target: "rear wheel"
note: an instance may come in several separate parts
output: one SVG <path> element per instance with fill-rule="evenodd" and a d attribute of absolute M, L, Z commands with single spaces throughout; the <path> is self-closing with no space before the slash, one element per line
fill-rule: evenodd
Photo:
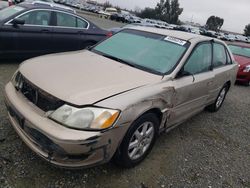
<path fill-rule="evenodd" d="M 207 107 L 207 110 L 211 112 L 217 112 L 221 107 L 224 101 L 229 88 L 228 84 L 225 84 L 221 90 L 220 91 L 218 96 L 217 97 L 215 102 Z"/>
<path fill-rule="evenodd" d="M 142 116 L 133 123 L 126 134 L 118 150 L 115 155 L 114 160 L 115 163 L 119 165 L 127 168 L 132 167 L 140 163 L 148 155 L 152 148 L 155 142 L 156 136 L 158 131 L 159 123 L 159 119 L 153 113 L 149 113 Z"/>

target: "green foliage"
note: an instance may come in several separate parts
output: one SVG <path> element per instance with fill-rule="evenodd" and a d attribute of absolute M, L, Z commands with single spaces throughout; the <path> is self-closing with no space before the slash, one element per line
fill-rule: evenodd
<path fill-rule="evenodd" d="M 245 26 L 244 32 L 245 36 L 250 36 L 250 24 L 249 24 Z"/>
<path fill-rule="evenodd" d="M 146 8 L 138 15 L 141 16 L 143 18 L 160 19 L 159 20 L 165 21 L 172 24 L 177 24 L 181 21 L 179 21 L 179 17 L 183 11 L 183 8 L 180 8 L 180 5 L 178 0 L 160 0 L 160 1 L 156 6 L 154 9 L 150 8 Z"/>
<path fill-rule="evenodd" d="M 112 4 L 108 1 L 107 1 L 103 4 L 104 10 L 107 8 L 113 7 L 112 6 Z"/>
<path fill-rule="evenodd" d="M 121 8 L 118 6 L 113 7 L 116 8 L 118 13 L 121 13 Z"/>
<path fill-rule="evenodd" d="M 216 16 L 210 16 L 207 21 L 206 24 L 206 28 L 210 30 L 217 31 L 219 31 L 224 23 L 224 19 Z"/>
<path fill-rule="evenodd" d="M 149 8 L 148 7 L 146 8 L 139 13 L 138 16 L 142 17 L 140 18 L 145 18 L 156 19 L 157 18 L 156 15 L 155 9 Z"/>

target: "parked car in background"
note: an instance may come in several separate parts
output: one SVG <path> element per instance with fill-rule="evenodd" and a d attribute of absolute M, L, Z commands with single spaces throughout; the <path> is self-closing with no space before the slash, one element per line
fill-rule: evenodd
<path fill-rule="evenodd" d="M 120 32 L 122 30 L 129 28 L 141 26 L 146 27 L 151 27 L 155 28 L 155 26 L 144 22 L 145 23 L 136 23 L 128 24 L 124 26 L 120 27 L 117 27 L 109 29 L 109 31 L 113 34 Z"/>
<path fill-rule="evenodd" d="M 195 27 L 191 27 L 190 30 L 191 33 L 195 34 L 200 35 L 200 28 Z"/>
<path fill-rule="evenodd" d="M 125 22 L 130 24 L 137 23 L 142 23 L 143 22 L 142 19 L 136 16 L 132 15 L 126 15 L 125 18 Z"/>
<path fill-rule="evenodd" d="M 113 20 L 119 22 L 124 22 L 122 23 L 126 22 L 126 21 L 125 17 L 127 16 L 119 13 L 114 13 L 116 14 L 112 14 L 110 17 L 110 20 Z"/>
<path fill-rule="evenodd" d="M 224 34 L 224 37 L 220 38 L 223 40 L 227 41 L 231 41 L 231 42 L 235 41 L 235 35 L 231 34 Z"/>
<path fill-rule="evenodd" d="M 235 38 L 236 41 L 241 42 L 246 42 L 247 43 L 248 42 L 248 38 L 242 35 L 236 35 Z"/>
<path fill-rule="evenodd" d="M 15 1 L 13 0 L 8 0 L 8 6 L 11 6 L 15 4 Z"/>
<path fill-rule="evenodd" d="M 201 35 L 208 36 L 208 37 L 217 38 L 218 36 L 218 35 L 215 31 L 203 29 L 201 31 Z"/>
<path fill-rule="evenodd" d="M 237 81 L 245 84 L 249 86 L 250 86 L 250 46 L 249 44 L 239 43 L 229 43 L 228 45 L 233 54 L 236 61 L 239 65 L 239 68 L 237 76 Z"/>
<path fill-rule="evenodd" d="M 103 12 L 102 10 L 97 13 L 100 15 L 101 19 L 102 18 L 110 19 L 110 16 L 119 12 L 117 10 L 116 8 L 106 8 Z"/>
<path fill-rule="evenodd" d="M 183 25 L 177 25 L 174 29 L 174 30 L 187 32 L 191 32 L 191 29 L 190 28 Z"/>
<path fill-rule="evenodd" d="M 0 10 L 9 6 L 8 2 L 6 1 L 2 1 L 0 0 Z"/>
<path fill-rule="evenodd" d="M 64 9 L 75 13 L 77 12 L 73 9 L 67 6 L 56 3 L 55 4 L 53 0 L 25 0 L 25 3 L 31 3 L 35 5 L 47 5 L 52 7 Z"/>
<path fill-rule="evenodd" d="M 229 88 L 234 84 L 238 65 L 234 63 L 233 57 L 227 47 L 222 41 L 188 33 L 145 27 L 139 27 L 124 30 L 111 37 L 88 50 L 44 56 L 32 59 L 22 63 L 10 82 L 5 86 L 5 99 L 11 124 L 24 142 L 36 153 L 49 162 L 60 166 L 73 168 L 82 167 L 88 167 L 105 163 L 113 158 L 116 163 L 125 167 L 133 167 L 142 161 L 150 152 L 160 132 L 170 130 L 201 111 L 205 108 L 213 112 L 218 111 L 222 105 Z"/>
<path fill-rule="evenodd" d="M 0 58 L 8 58 L 13 57 L 26 58 L 44 54 L 77 50 L 93 45 L 107 37 L 109 33 L 106 31 L 101 29 L 86 19 L 77 15 L 70 11 L 60 8 L 52 7 L 46 4 L 38 4 L 22 3 L 17 6 L 12 6 L 0 11 Z"/>

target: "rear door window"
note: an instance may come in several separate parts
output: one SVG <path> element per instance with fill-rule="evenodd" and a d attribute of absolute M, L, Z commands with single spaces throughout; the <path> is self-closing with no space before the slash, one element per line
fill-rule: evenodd
<path fill-rule="evenodd" d="M 216 67 L 220 67 L 226 65 L 227 63 L 227 56 L 224 45 L 216 43 L 214 43 L 213 46 L 213 65 L 216 69 Z"/>
<path fill-rule="evenodd" d="M 21 19 L 25 21 L 25 25 L 34 25 L 45 26 L 49 26 L 50 24 L 51 15 L 51 11 L 43 10 L 35 10 L 37 11 L 32 11 L 25 14 L 19 17 L 19 19 Z"/>
<path fill-rule="evenodd" d="M 87 28 L 88 27 L 88 23 L 85 21 L 81 19 L 77 18 L 77 28 Z"/>
<path fill-rule="evenodd" d="M 64 27 L 75 28 L 77 27 L 77 19 L 76 17 L 69 14 L 58 12 L 56 14 L 57 22 L 56 26 Z"/>

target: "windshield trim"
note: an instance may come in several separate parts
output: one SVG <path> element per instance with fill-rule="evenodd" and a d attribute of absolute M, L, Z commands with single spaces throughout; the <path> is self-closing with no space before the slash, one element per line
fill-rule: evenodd
<path fill-rule="evenodd" d="M 182 54 L 181 54 L 179 59 L 178 59 L 173 67 L 168 71 L 163 73 L 161 72 L 156 71 L 146 67 L 138 65 L 137 64 L 133 67 L 156 75 L 165 76 L 170 74 L 174 71 L 181 61 L 188 50 L 191 44 L 187 39 L 185 45 L 182 45 L 186 48 L 185 49 Z M 122 29 L 122 30 L 114 34 L 112 37 L 117 34 L 121 32 L 124 32 L 131 31 L 131 33 L 135 32 L 139 32 L 145 36 L 149 36 L 149 35 L 153 36 L 155 35 L 162 36 L 162 38 L 168 37 L 174 37 L 174 38 L 182 40 L 180 38 L 168 35 L 165 35 L 153 32 L 140 30 L 129 28 L 125 28 L 127 29 Z M 89 49 L 88 50 L 99 55 L 109 55 L 94 49 L 97 46 L 103 42 L 109 39 L 110 38 L 106 38 L 106 39 L 100 42 L 93 46 Z M 169 41 L 167 42 L 174 43 L 170 41 Z M 122 62 L 116 61 L 120 63 Z"/>

